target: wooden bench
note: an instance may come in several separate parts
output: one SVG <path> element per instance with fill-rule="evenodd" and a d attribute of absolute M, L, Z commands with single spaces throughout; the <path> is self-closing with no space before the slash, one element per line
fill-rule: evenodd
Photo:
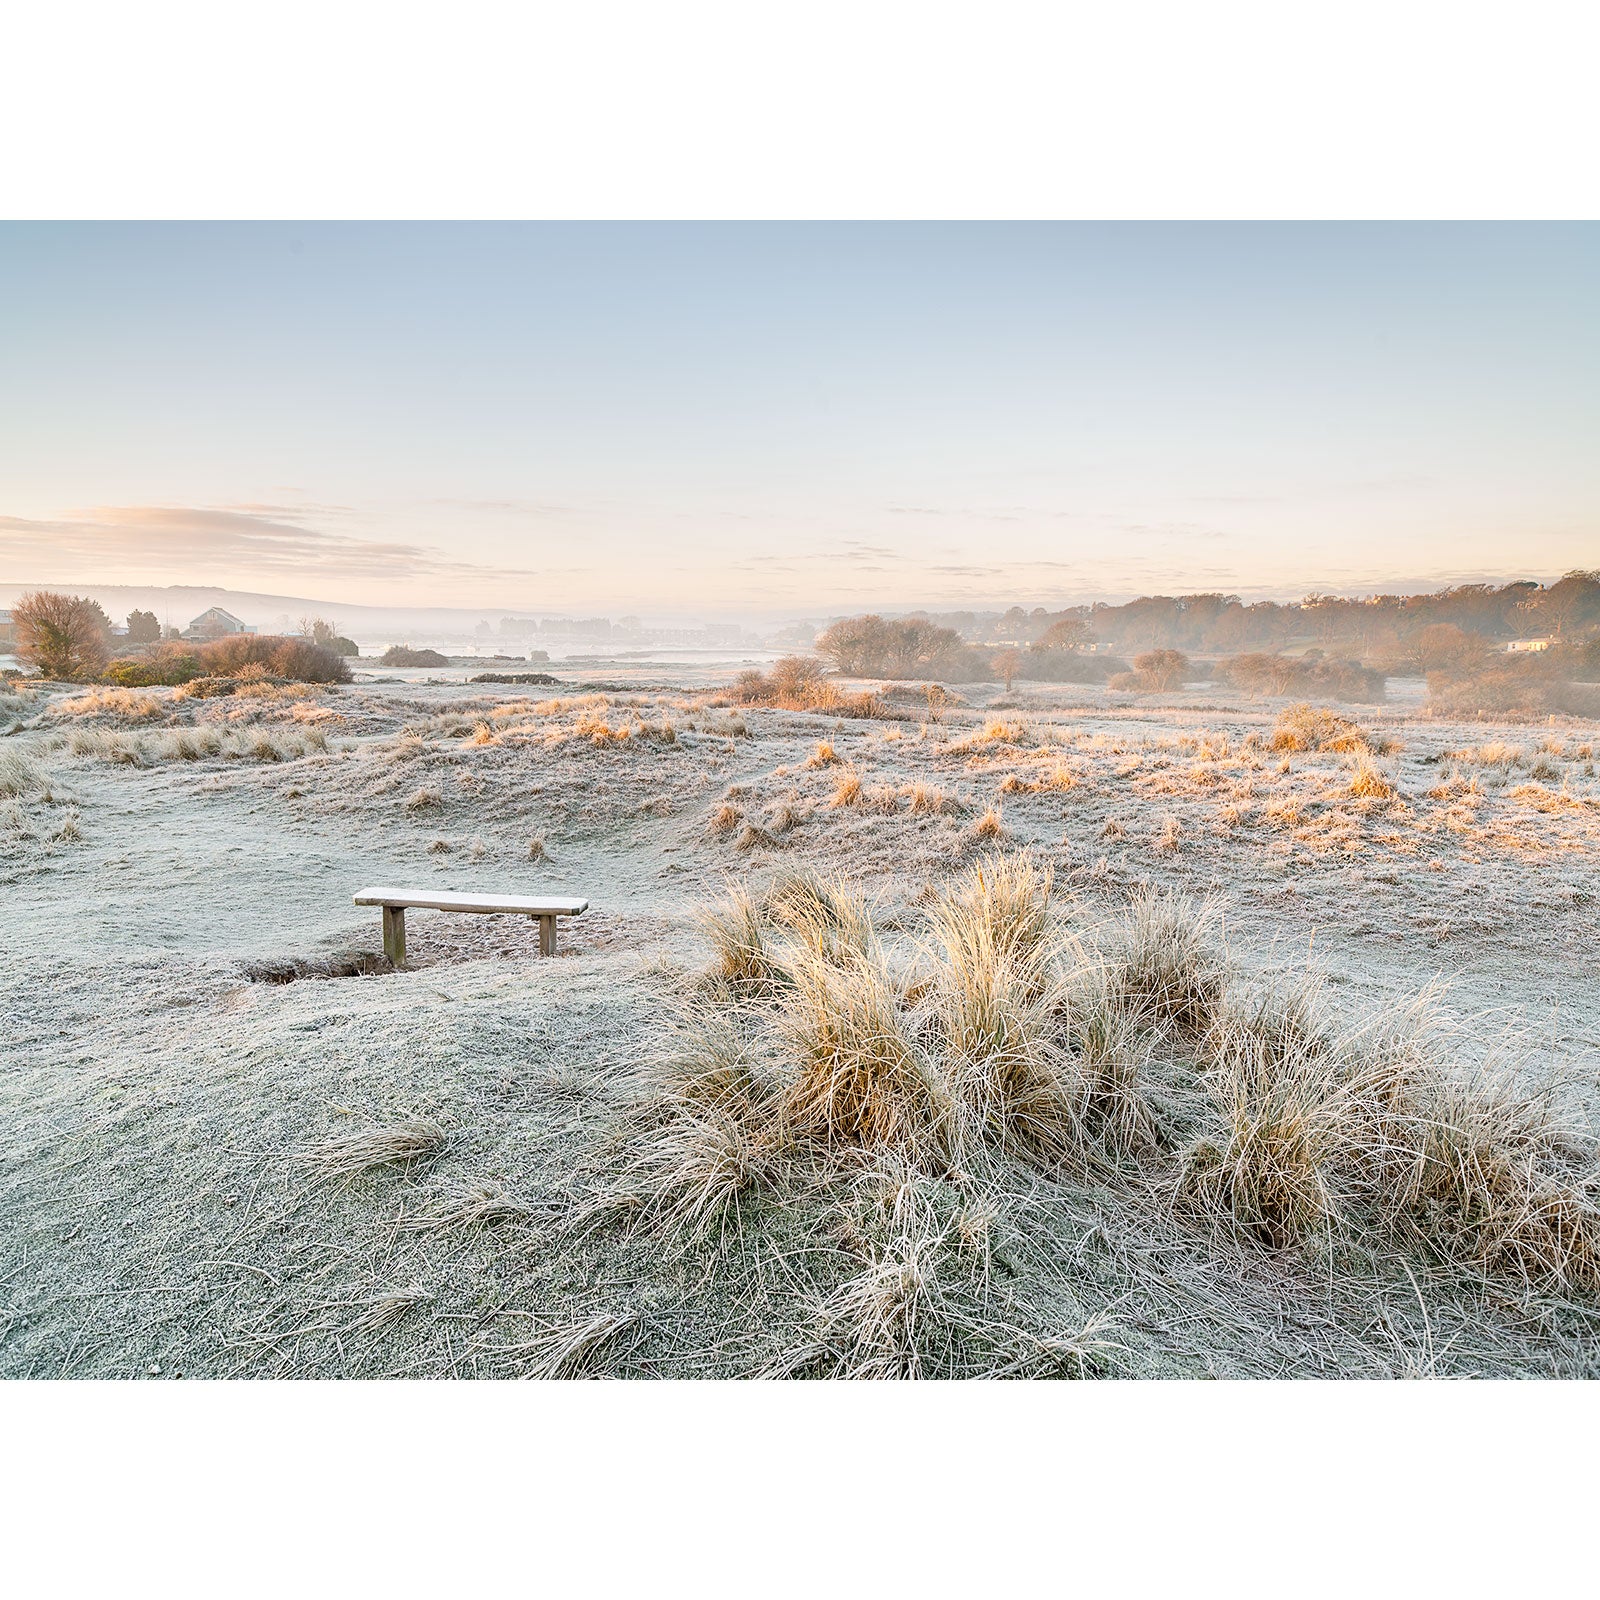
<path fill-rule="evenodd" d="M 354 894 L 354 904 L 381 906 L 385 955 L 396 968 L 405 962 L 405 909 L 413 908 L 484 914 L 504 913 L 526 915 L 540 921 L 540 952 L 544 957 L 556 953 L 556 918 L 581 914 L 589 907 L 586 899 L 542 896 L 467 894 L 439 891 L 368 887 Z"/>

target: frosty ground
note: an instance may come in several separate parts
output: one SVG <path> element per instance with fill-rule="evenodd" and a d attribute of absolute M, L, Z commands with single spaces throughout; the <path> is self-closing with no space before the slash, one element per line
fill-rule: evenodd
<path fill-rule="evenodd" d="M 851 1344 L 838 1323 L 864 1268 L 907 1274 L 904 1213 L 946 1201 L 889 1161 L 868 1161 L 843 1185 L 749 1193 L 703 1230 L 667 1225 L 630 1193 L 642 1097 L 713 954 L 696 914 L 736 878 L 760 893 L 798 871 L 837 875 L 871 895 L 883 937 L 915 948 L 941 890 L 991 853 L 1023 850 L 1054 875 L 1053 918 L 1091 942 L 1144 884 L 1221 897 L 1229 960 L 1247 980 L 1319 972 L 1325 1006 L 1345 1018 L 1383 1015 L 1443 977 L 1441 1014 L 1464 1061 L 1511 1057 L 1531 1080 L 1558 1071 L 1574 1117 L 1586 1115 L 1600 1058 L 1594 899 L 1600 892 L 1600 797 L 1589 726 L 1439 723 L 1414 700 L 1358 712 L 1362 750 L 1274 748 L 1282 705 L 1195 692 L 1163 704 L 1083 690 L 980 691 L 944 708 L 900 689 L 875 719 L 737 705 L 702 688 L 487 690 L 413 684 L 271 689 L 207 699 L 54 690 L 0 697 L 1 984 L 0 1373 L 12 1377 L 736 1376 L 840 1371 L 1089 1376 L 1591 1375 L 1600 1364 L 1589 1298 L 1518 1277 L 1450 1281 L 1400 1250 L 1351 1265 L 1314 1251 L 1221 1233 L 1152 1184 L 1127 1192 L 1102 1173 L 1014 1172 L 932 1230 L 972 1252 L 960 1284 Z M 349 902 L 367 882 L 587 896 L 591 912 L 563 924 L 561 954 L 541 961 L 532 923 L 412 913 L 410 971 L 379 971 L 377 914 Z M 327 1156 L 340 1139 L 423 1128 L 415 1151 L 350 1174 Z"/>

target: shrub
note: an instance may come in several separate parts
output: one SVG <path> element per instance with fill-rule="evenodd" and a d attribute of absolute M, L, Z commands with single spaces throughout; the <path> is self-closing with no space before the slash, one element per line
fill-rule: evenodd
<path fill-rule="evenodd" d="M 317 683 L 348 683 L 353 679 L 347 661 L 333 650 L 307 639 L 265 635 L 232 634 L 199 645 L 195 651 L 203 675 L 218 677 L 241 677 L 249 667 L 256 667 L 273 676 L 291 681 Z"/>
<path fill-rule="evenodd" d="M 1532 654 L 1514 660 L 1500 658 L 1491 668 L 1461 677 L 1444 671 L 1428 675 L 1429 713 L 1445 717 L 1493 716 L 1536 719 L 1556 712 L 1590 717 L 1600 713 L 1600 693 L 1589 683 L 1573 682 L 1556 674 L 1561 662 L 1549 663 Z"/>
<path fill-rule="evenodd" d="M 1232 685 L 1251 695 L 1315 694 L 1348 702 L 1378 704 L 1386 700 L 1385 673 L 1346 659 L 1326 658 L 1314 652 L 1299 658 L 1267 653 L 1245 653 L 1220 662 L 1212 673 L 1217 682 Z"/>
<path fill-rule="evenodd" d="M 1152 688 L 1159 691 L 1167 691 L 1180 687 L 1190 671 L 1190 661 L 1182 652 L 1172 649 L 1158 649 L 1139 654 L 1134 658 L 1133 669 Z"/>
<path fill-rule="evenodd" d="M 410 667 L 443 667 L 449 665 L 448 658 L 433 649 L 416 649 L 403 645 L 395 645 L 388 648 L 379 659 L 380 664 L 387 666 Z"/>
<path fill-rule="evenodd" d="M 109 663 L 102 675 L 104 681 L 126 688 L 141 688 L 184 685 L 201 675 L 201 664 L 195 655 L 186 652 L 161 654 L 139 658 L 120 658 Z"/>
<path fill-rule="evenodd" d="M 359 656 L 359 649 L 353 640 L 339 634 L 335 625 L 325 619 L 301 618 L 302 634 L 314 644 L 325 647 L 343 657 L 354 658 Z"/>
<path fill-rule="evenodd" d="M 1006 694 L 1011 692 L 1015 680 L 1019 675 L 1024 662 L 1022 652 L 1014 648 L 1005 648 L 995 653 L 990 660 L 991 671 L 1002 681 Z"/>
<path fill-rule="evenodd" d="M 1021 680 L 1054 683 L 1099 683 L 1128 670 L 1127 664 L 1116 656 L 1094 654 L 1036 644 L 1023 653 L 1017 675 Z"/>
<path fill-rule="evenodd" d="M 1145 693 L 1154 692 L 1168 692 L 1179 687 L 1190 670 L 1189 659 L 1178 650 L 1163 649 L 1143 653 L 1135 657 L 1133 670 L 1115 673 L 1107 682 L 1112 691 Z"/>
<path fill-rule="evenodd" d="M 730 696 L 740 704 L 772 706 L 789 710 L 830 712 L 842 716 L 873 718 L 884 715 L 885 708 L 881 697 L 871 692 L 848 693 L 826 678 L 821 663 L 810 657 L 786 657 L 776 662 L 768 674 L 752 669 L 740 673 L 730 687 Z"/>

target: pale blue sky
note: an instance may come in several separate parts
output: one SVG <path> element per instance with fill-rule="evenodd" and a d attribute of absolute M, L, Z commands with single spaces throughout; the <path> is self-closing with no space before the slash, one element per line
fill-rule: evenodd
<path fill-rule="evenodd" d="M 1533 575 L 1600 563 L 1600 232 L 1588 225 L 6 225 L 0 225 L 0 580 L 195 582 L 362 601 L 727 614 L 1072 599 L 1200 588 L 1282 593 Z"/>

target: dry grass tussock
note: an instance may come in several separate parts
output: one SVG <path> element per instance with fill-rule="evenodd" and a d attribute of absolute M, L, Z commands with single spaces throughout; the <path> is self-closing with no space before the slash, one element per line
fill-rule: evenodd
<path fill-rule="evenodd" d="M 1396 787 L 1387 774 L 1368 756 L 1357 756 L 1352 766 L 1348 793 L 1357 798 L 1378 800 L 1393 799 L 1397 793 Z"/>
<path fill-rule="evenodd" d="M 1030 724 L 1020 719 L 990 716 L 986 720 L 984 725 L 951 742 L 946 748 L 948 754 L 964 754 L 977 753 L 998 748 L 1032 749 L 1043 745 L 1046 737 Z"/>
<path fill-rule="evenodd" d="M 875 691 L 849 692 L 825 675 L 825 664 L 813 657 L 787 657 L 775 662 L 767 674 L 754 669 L 740 673 L 728 691 L 731 698 L 740 704 L 768 706 L 795 711 L 814 712 L 854 718 L 877 719 L 891 714 L 882 696 Z"/>
<path fill-rule="evenodd" d="M 974 838 L 983 841 L 996 842 L 1006 837 L 1002 812 L 998 805 L 990 805 L 974 822 L 971 830 Z"/>
<path fill-rule="evenodd" d="M 1270 740 L 1270 748 L 1275 751 L 1300 751 L 1381 754 L 1389 753 L 1394 748 L 1390 741 L 1371 734 L 1350 719 L 1329 709 L 1300 704 L 1288 708 L 1279 716 Z"/>
<path fill-rule="evenodd" d="M 37 849 L 49 855 L 59 847 L 77 844 L 83 839 L 81 818 L 70 797 L 59 789 L 52 770 L 27 749 L 17 746 L 0 745 L 0 857 Z"/>
<path fill-rule="evenodd" d="M 833 809 L 857 805 L 862 798 L 862 784 L 859 775 L 851 769 L 844 769 L 838 776 L 829 804 Z"/>
<path fill-rule="evenodd" d="M 1404 1253 L 1455 1291 L 1507 1276 L 1541 1292 L 1592 1295 L 1600 1290 L 1600 1175 L 1593 1136 L 1552 1091 L 1506 1064 L 1462 1065 L 1436 1029 L 1431 996 L 1365 1024 L 1342 1022 L 1313 978 L 1247 987 L 1228 969 L 1216 905 L 1148 889 L 1094 942 L 1070 935 L 1054 922 L 1050 875 L 1023 855 L 987 859 L 934 903 L 928 940 L 908 966 L 884 952 L 862 899 L 841 884 L 795 877 L 766 906 L 739 892 L 744 951 L 760 980 L 739 994 L 722 981 L 685 1011 L 669 1079 L 675 1114 L 661 1122 L 650 1170 L 673 1175 L 664 1209 L 683 1222 L 727 1218 L 754 1189 L 897 1168 L 975 1205 L 1015 1166 L 1059 1180 L 1076 1172 L 1125 1187 L 1128 1205 L 1167 1189 L 1199 1225 L 1229 1234 L 1232 1248 L 1307 1249 L 1336 1261 Z M 938 1303 L 954 1236 L 943 1221 L 868 1252 L 869 1264 L 824 1310 L 825 1346 L 837 1354 L 840 1329 L 859 1332 L 858 1356 L 916 1347 L 904 1321 Z"/>
<path fill-rule="evenodd" d="M 40 704 L 40 697 L 36 692 L 21 686 L 15 681 L 0 677 L 0 717 L 23 717 L 37 710 Z"/>
<path fill-rule="evenodd" d="M 351 1179 L 373 1170 L 409 1165 L 438 1156 L 447 1147 L 448 1135 L 439 1125 L 427 1121 L 411 1120 L 337 1136 L 300 1153 L 298 1159 L 326 1179 Z"/>
<path fill-rule="evenodd" d="M 18 799 L 29 796 L 41 795 L 49 790 L 50 782 L 45 769 L 30 753 L 19 747 L 0 746 L 0 799 Z"/>
<path fill-rule="evenodd" d="M 1147 888 L 1137 890 L 1121 923 L 1106 937 L 1105 968 L 1115 993 L 1146 1012 L 1153 1026 L 1192 1036 L 1202 1035 L 1212 1024 L 1226 989 L 1228 971 L 1221 940 L 1221 906 L 1217 900 L 1196 901 L 1178 891 Z"/>
<path fill-rule="evenodd" d="M 1562 1104 L 1553 1086 L 1492 1058 L 1465 1067 L 1448 1059 L 1430 995 L 1345 1034 L 1329 1024 L 1314 988 L 1266 992 L 1251 1004 L 1229 1008 L 1213 1029 L 1205 1082 L 1221 1115 L 1219 1130 L 1196 1141 L 1186 1157 L 1185 1186 L 1219 1222 L 1273 1246 L 1302 1245 L 1349 1252 L 1411 1247 L 1425 1270 L 1452 1278 L 1510 1276 L 1532 1290 L 1593 1295 L 1600 1287 L 1600 1182 L 1592 1133 Z"/>
<path fill-rule="evenodd" d="M 1527 763 L 1527 753 L 1522 747 L 1503 740 L 1492 740 L 1479 745 L 1445 752 L 1445 757 L 1463 765 L 1480 766 L 1508 773 L 1512 768 Z"/>
<path fill-rule="evenodd" d="M 396 1224 L 403 1232 L 442 1233 L 493 1226 L 504 1222 L 525 1220 L 533 1214 L 529 1203 L 510 1194 L 497 1184 L 484 1181 L 465 1181 L 426 1197 L 418 1210 L 403 1213 Z"/>
<path fill-rule="evenodd" d="M 983 859 L 932 910 L 928 937 L 908 966 L 886 953 L 864 897 L 841 881 L 796 874 L 780 880 L 762 901 L 738 884 L 703 919 L 715 956 L 708 987 L 685 1005 L 672 1054 L 659 1076 L 679 1114 L 644 1159 L 652 1171 L 676 1173 L 667 1188 L 674 1197 L 692 1189 L 694 1217 L 720 1216 L 755 1173 L 772 1171 L 777 1159 L 891 1151 L 931 1174 L 984 1165 L 989 1149 L 1054 1166 L 1084 1160 L 1083 1142 L 1104 1122 L 1143 1127 L 1149 1118 L 1101 1103 L 1138 1092 L 1105 1061 L 1104 1043 L 1121 1035 L 1119 1023 L 1099 1028 L 1097 1050 L 1086 987 L 1069 1006 L 1062 994 L 1068 947 L 1050 933 L 1051 874 L 1021 853 Z M 668 1147 L 681 1159 L 686 1144 L 698 1149 L 699 1186 L 685 1185 L 683 1161 L 666 1162 Z M 1107 992 L 1103 1007 L 1114 1011 L 1121 1001 Z M 1117 1150 L 1139 1141 L 1118 1136 Z"/>
<path fill-rule="evenodd" d="M 153 730 L 123 730 L 86 726 L 74 727 L 56 736 L 58 747 L 77 757 L 141 767 L 177 761 L 195 761 L 213 759 L 270 762 L 292 761 L 330 751 L 329 736 L 319 727 L 265 727 L 221 728 L 208 724 Z"/>
<path fill-rule="evenodd" d="M 124 688 L 96 688 L 54 703 L 49 709 L 51 717 L 102 717 L 125 723 L 140 723 L 160 720 L 169 713 L 169 704 L 156 694 Z"/>
<path fill-rule="evenodd" d="M 1047 1332 L 1016 1291 L 995 1291 L 991 1263 L 1017 1174 L 1127 1174 L 1161 1142 L 1144 1078 L 1150 1069 L 1148 1007 L 1129 1003 L 1104 960 L 1055 924 L 1051 872 L 1024 854 L 987 856 L 934 900 L 924 937 L 894 952 L 881 943 L 871 906 L 845 882 L 794 874 L 762 898 L 736 885 L 706 920 L 717 958 L 705 984 L 682 998 L 669 1047 L 647 1066 L 631 1148 L 612 1201 L 642 1224 L 691 1238 L 752 1224 L 766 1197 L 833 1206 L 855 1269 L 817 1300 L 811 1340 L 777 1360 L 774 1371 L 884 1377 L 1099 1371 L 1112 1344 L 1088 1330 Z"/>

